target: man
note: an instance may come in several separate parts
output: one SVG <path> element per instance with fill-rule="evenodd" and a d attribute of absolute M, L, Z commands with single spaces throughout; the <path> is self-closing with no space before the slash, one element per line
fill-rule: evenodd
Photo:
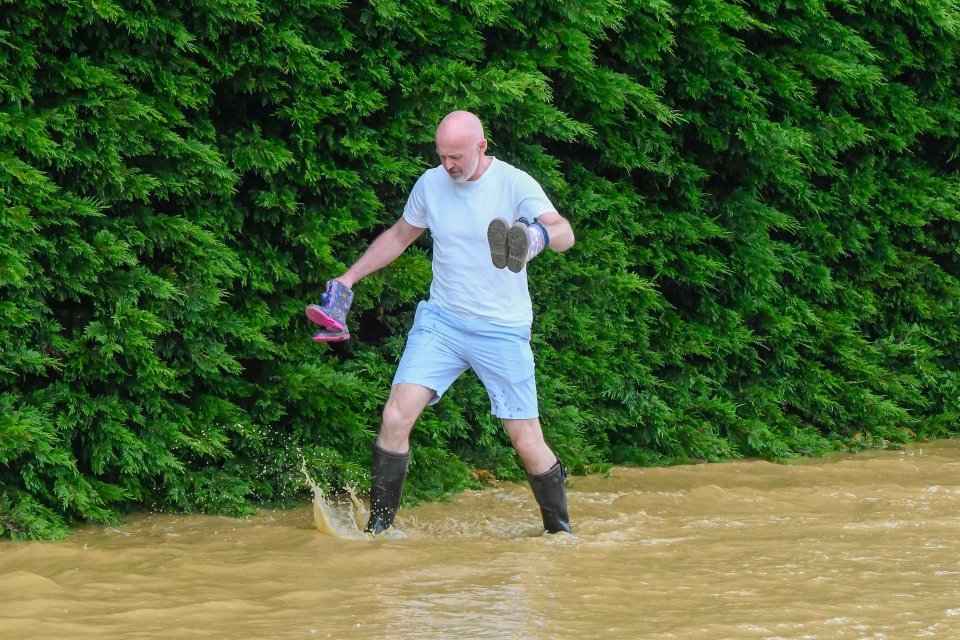
<path fill-rule="evenodd" d="M 546 247 L 562 252 L 574 245 L 574 234 L 569 222 L 557 212 L 538 183 L 526 173 L 486 153 L 487 146 L 481 121 L 472 113 L 456 110 L 445 117 L 437 128 L 435 142 L 441 165 L 424 172 L 413 187 L 401 218 L 373 242 L 359 260 L 329 284 L 322 305 L 307 306 L 307 317 L 325 328 L 314 336 L 314 341 L 337 341 L 349 338 L 346 319 L 356 282 L 392 262 L 429 227 L 433 238 L 432 280 L 429 299 L 420 303 L 384 409 L 380 431 L 373 446 L 371 512 L 366 530 L 374 535 L 392 526 L 399 504 L 409 458 L 409 434 L 425 407 L 436 402 L 465 369 L 473 368 L 489 393 L 492 413 L 501 418 L 512 443 L 524 465 L 548 532 L 570 531 L 562 464 L 545 442 L 539 420 L 530 335 L 532 313 L 525 264 Z"/>

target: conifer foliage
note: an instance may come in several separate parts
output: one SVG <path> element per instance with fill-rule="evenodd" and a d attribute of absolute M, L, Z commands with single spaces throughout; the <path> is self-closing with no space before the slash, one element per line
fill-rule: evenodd
<path fill-rule="evenodd" d="M 579 243 L 564 256 L 547 252 L 528 267 L 535 304 L 534 338 L 544 428 L 553 446 L 572 469 L 746 456 L 773 458 L 960 434 L 960 69 L 960 5 L 954 0 L 699 0 L 473 1 L 212 0 L 201 2 L 6 0 L 0 13 L 0 535 L 16 538 L 62 537 L 76 521 L 111 522 L 138 508 L 241 515 L 262 504 L 289 504 L 308 496 L 301 466 L 328 489 L 366 482 L 369 447 L 416 302 L 428 294 L 430 249 L 427 237 L 390 267 L 357 285 L 349 344 L 315 346 L 301 309 L 400 214 L 409 187 L 433 158 L 433 128 L 452 109 L 472 109 L 485 121 L 492 152 L 534 174 L 574 226 Z M 523 474 L 477 380 L 467 375 L 419 424 L 408 484 L 409 499 L 433 498 L 474 484 L 477 468 L 511 479 Z"/>

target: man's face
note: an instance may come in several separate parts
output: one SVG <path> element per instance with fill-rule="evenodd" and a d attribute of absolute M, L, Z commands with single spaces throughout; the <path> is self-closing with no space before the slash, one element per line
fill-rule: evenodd
<path fill-rule="evenodd" d="M 476 144 L 471 144 L 457 141 L 452 143 L 442 143 L 438 141 L 437 152 L 441 162 L 449 177 L 456 182 L 461 183 L 473 179 L 478 170 L 482 153 L 483 142 Z"/>

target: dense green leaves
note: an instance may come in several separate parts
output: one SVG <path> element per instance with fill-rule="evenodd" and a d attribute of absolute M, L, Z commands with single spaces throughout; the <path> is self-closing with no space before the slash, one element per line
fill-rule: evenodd
<path fill-rule="evenodd" d="M 0 23 L 0 535 L 29 538 L 63 535 L 76 520 L 108 522 L 134 507 L 244 514 L 257 504 L 299 501 L 307 495 L 301 465 L 327 488 L 366 483 L 369 447 L 416 302 L 428 293 L 429 239 L 357 286 L 349 344 L 314 345 L 301 310 L 401 212 L 407 190 L 433 159 L 433 128 L 450 109 L 471 108 L 485 121 L 493 153 L 530 171 L 573 223 L 579 242 L 565 256 L 547 253 L 530 266 L 543 423 L 552 445 L 577 472 L 605 464 L 814 454 L 836 446 L 875 446 L 960 432 L 960 179 L 960 7 L 955 0 L 779 0 L 384 2 L 221 0 L 158 3 L 6 0 Z M 474 484 L 472 468 L 518 479 L 522 472 L 476 378 L 468 374 L 418 425 L 408 497 L 434 497 Z"/>

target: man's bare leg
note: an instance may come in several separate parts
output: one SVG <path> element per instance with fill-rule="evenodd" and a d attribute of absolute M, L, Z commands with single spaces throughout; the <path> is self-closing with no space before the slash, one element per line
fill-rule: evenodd
<path fill-rule="evenodd" d="M 504 419 L 503 422 L 512 443 L 525 467 L 528 474 L 537 475 L 547 472 L 557 463 L 557 457 L 545 442 L 542 431 L 541 425 L 538 418 L 531 419 Z"/>
<path fill-rule="evenodd" d="M 429 402 L 435 396 L 435 391 L 417 384 L 407 383 L 400 383 L 393 386 L 383 411 L 381 428 L 376 443 L 385 450 L 395 453 L 409 453 L 409 438 L 416 421 Z"/>

